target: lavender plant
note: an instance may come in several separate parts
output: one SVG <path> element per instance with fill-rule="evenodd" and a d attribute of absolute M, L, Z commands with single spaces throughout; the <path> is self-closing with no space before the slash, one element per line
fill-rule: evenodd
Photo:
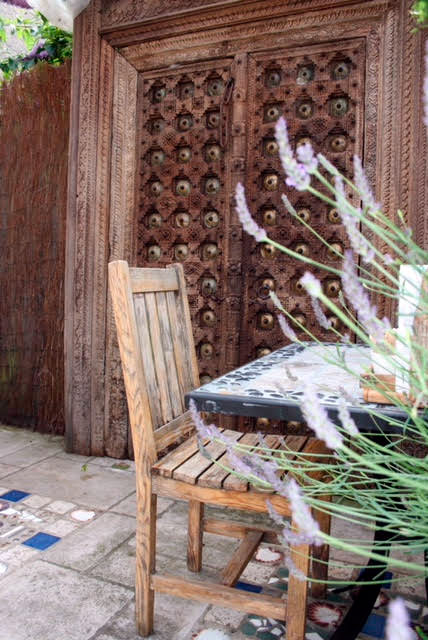
<path fill-rule="evenodd" d="M 288 135 L 286 121 L 280 118 L 276 126 L 276 136 L 286 187 L 309 193 L 338 211 L 349 240 L 350 249 L 343 253 L 341 269 L 321 263 L 271 239 L 252 217 L 246 202 L 244 188 L 238 183 L 236 190 L 236 209 L 243 228 L 259 242 L 266 243 L 307 265 L 308 270 L 300 280 L 312 302 L 318 323 L 336 338 L 338 343 L 334 364 L 347 368 L 340 345 L 352 336 L 383 358 L 390 373 L 407 382 L 409 391 L 401 395 L 392 394 L 382 380 L 374 375 L 368 383 L 375 389 L 381 388 L 388 400 L 405 414 L 404 421 L 392 418 L 380 408 L 367 409 L 374 421 L 379 423 L 379 434 L 360 433 L 349 412 L 349 398 L 343 397 L 339 404 L 339 422 L 334 424 L 320 402 L 316 390 L 308 383 L 303 389 L 301 410 L 308 426 L 333 451 L 333 456 L 322 456 L 316 461 L 299 454 L 287 450 L 286 443 L 282 452 L 269 449 L 260 435 L 260 445 L 254 449 L 231 442 L 213 425 L 206 427 L 192 406 L 192 412 L 200 433 L 224 443 L 228 452 L 232 470 L 259 487 L 273 489 L 290 500 L 294 519 L 301 526 L 298 535 L 272 511 L 272 515 L 283 527 L 283 537 L 286 544 L 304 541 L 314 544 L 327 543 L 334 548 L 355 553 L 361 558 L 354 567 L 363 569 L 368 559 L 382 568 L 390 542 L 394 551 L 405 551 L 391 554 L 390 566 L 419 578 L 427 578 L 427 570 L 419 558 L 428 548 L 428 456 L 413 454 L 414 446 L 409 453 L 409 442 L 425 454 L 428 443 L 428 410 L 419 408 L 428 400 L 428 343 L 412 332 L 408 322 L 404 331 L 394 331 L 388 319 L 379 317 L 373 297 L 388 299 L 413 310 L 416 318 L 428 317 L 428 255 L 413 239 L 402 212 L 398 212 L 396 222 L 383 213 L 373 194 L 359 158 L 354 157 L 354 181 L 350 180 L 321 154 L 315 154 L 310 144 L 301 145 L 294 151 Z M 374 546 L 370 537 L 359 540 L 329 535 L 321 531 L 311 515 L 311 509 L 327 512 L 351 526 L 357 524 L 384 531 L 390 540 Z M 322 344 L 310 329 L 298 323 L 273 292 L 271 296 L 279 311 L 279 323 L 288 341 L 303 342 L 299 336 Z M 329 273 L 341 278 L 343 294 L 337 303 L 326 295 L 320 281 L 312 271 Z M 286 194 L 281 197 L 289 214 L 332 251 L 338 253 L 316 230 L 298 216 Z M 392 606 L 391 619 L 400 618 L 405 630 L 405 616 L 399 603 Z M 425 119 L 428 126 L 428 78 L 425 84 Z M 338 318 L 343 329 L 341 333 L 326 315 Z M 295 479 L 284 483 L 280 478 L 291 470 Z M 400 273 L 400 265 L 411 265 L 412 271 Z M 353 204 L 348 196 L 352 193 L 359 204 Z M 321 479 L 322 475 L 320 471 L 329 477 L 328 483 Z M 387 338 L 394 334 L 395 345 Z M 404 630 L 401 638 L 411 637 Z M 330 501 L 321 499 L 326 495 L 331 497 Z"/>

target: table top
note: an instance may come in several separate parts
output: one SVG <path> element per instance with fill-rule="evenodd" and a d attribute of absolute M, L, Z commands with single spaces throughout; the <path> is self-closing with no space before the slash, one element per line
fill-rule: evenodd
<path fill-rule="evenodd" d="M 327 410 L 331 419 L 336 421 L 339 399 L 344 397 L 353 418 L 359 428 L 369 431 L 377 431 L 380 425 L 384 431 L 389 417 L 403 421 L 408 417 L 405 412 L 391 405 L 364 403 L 363 393 L 359 385 L 359 375 L 370 367 L 370 349 L 364 345 L 308 342 L 301 344 L 291 344 L 228 373 L 186 394 L 186 404 L 193 398 L 199 410 L 230 415 L 262 417 L 284 421 L 302 421 L 302 415 L 299 407 L 303 388 L 308 382 L 315 387 L 321 402 Z M 373 414 L 385 417 L 373 419 Z M 400 430 L 391 427 L 387 430 Z"/>

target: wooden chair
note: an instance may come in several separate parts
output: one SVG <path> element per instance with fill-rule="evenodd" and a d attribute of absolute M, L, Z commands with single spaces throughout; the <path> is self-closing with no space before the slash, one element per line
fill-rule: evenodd
<path fill-rule="evenodd" d="M 136 582 L 136 616 L 138 634 L 148 636 L 153 630 L 154 595 L 157 591 L 283 620 L 287 622 L 287 640 L 303 640 L 308 589 L 308 582 L 290 576 L 287 602 L 281 598 L 251 593 L 233 588 L 261 541 L 273 543 L 278 541 L 274 531 L 229 521 L 204 518 L 205 503 L 256 512 L 267 512 L 266 499 L 270 500 L 279 514 L 290 516 L 288 501 L 278 495 L 257 491 L 237 476 L 227 473 L 200 453 L 191 418 L 184 404 L 184 393 L 200 385 L 182 265 L 175 264 L 168 268 L 129 268 L 125 261 L 116 261 L 109 264 L 109 281 L 123 369 L 136 464 L 137 511 Z M 160 575 L 155 572 L 156 510 L 156 495 L 187 500 L 189 504 L 187 562 L 190 571 L 200 572 L 202 564 L 203 531 L 242 539 L 240 545 L 223 571 L 220 584 L 186 579 L 171 575 Z M 288 436 L 285 443 L 293 450 L 316 454 L 325 451 L 321 441 L 301 436 Z M 297 568 L 308 576 L 311 549 L 305 544 L 292 549 L 292 558 Z M 318 548 L 316 559 L 324 562 L 313 561 L 312 574 L 325 579 L 329 549 Z M 224 448 L 216 442 L 206 445 L 213 459 L 226 461 Z M 229 436 L 239 442 L 256 445 L 256 435 L 227 431 Z M 329 531 L 329 518 L 322 512 L 317 517 L 323 530 Z M 268 436 L 270 447 L 280 447 L 280 437 Z M 176 443 L 176 447 L 159 460 L 158 453 Z M 322 590 L 322 586 L 314 584 L 317 596 Z"/>

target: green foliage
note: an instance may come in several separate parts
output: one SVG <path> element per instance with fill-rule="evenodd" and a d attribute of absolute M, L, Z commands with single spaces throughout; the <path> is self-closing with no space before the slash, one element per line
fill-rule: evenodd
<path fill-rule="evenodd" d="M 4 80 L 10 80 L 15 74 L 32 68 L 39 63 L 44 61 L 57 67 L 72 55 L 72 34 L 52 25 L 42 14 L 37 12 L 34 18 L 26 18 L 18 17 L 14 19 L 5 19 L 0 16 L 0 42 L 6 42 L 9 35 L 16 34 L 25 44 L 29 53 L 4 59 L 0 62 L 0 69 Z"/>
<path fill-rule="evenodd" d="M 414 15 L 417 22 L 419 24 L 422 26 L 428 26 L 428 0 L 416 0 L 412 7 L 412 14 Z"/>

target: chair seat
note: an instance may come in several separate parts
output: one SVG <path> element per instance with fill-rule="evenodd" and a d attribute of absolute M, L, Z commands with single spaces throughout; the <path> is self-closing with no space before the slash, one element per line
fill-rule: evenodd
<path fill-rule="evenodd" d="M 203 453 L 199 448 L 197 437 L 193 436 L 187 440 L 155 463 L 152 468 L 153 474 L 194 485 L 210 488 L 245 492 L 251 490 L 257 490 L 243 478 L 228 472 L 227 469 L 232 467 L 225 447 L 222 443 L 205 441 Z M 280 452 L 287 452 L 288 457 L 294 458 L 298 452 L 312 452 L 317 439 L 304 436 L 287 436 L 267 435 L 264 439 L 265 446 Z M 222 430 L 229 440 L 247 446 L 249 451 L 260 443 L 256 433 L 245 433 L 229 430 Z M 243 451 L 240 455 L 244 455 Z"/>

